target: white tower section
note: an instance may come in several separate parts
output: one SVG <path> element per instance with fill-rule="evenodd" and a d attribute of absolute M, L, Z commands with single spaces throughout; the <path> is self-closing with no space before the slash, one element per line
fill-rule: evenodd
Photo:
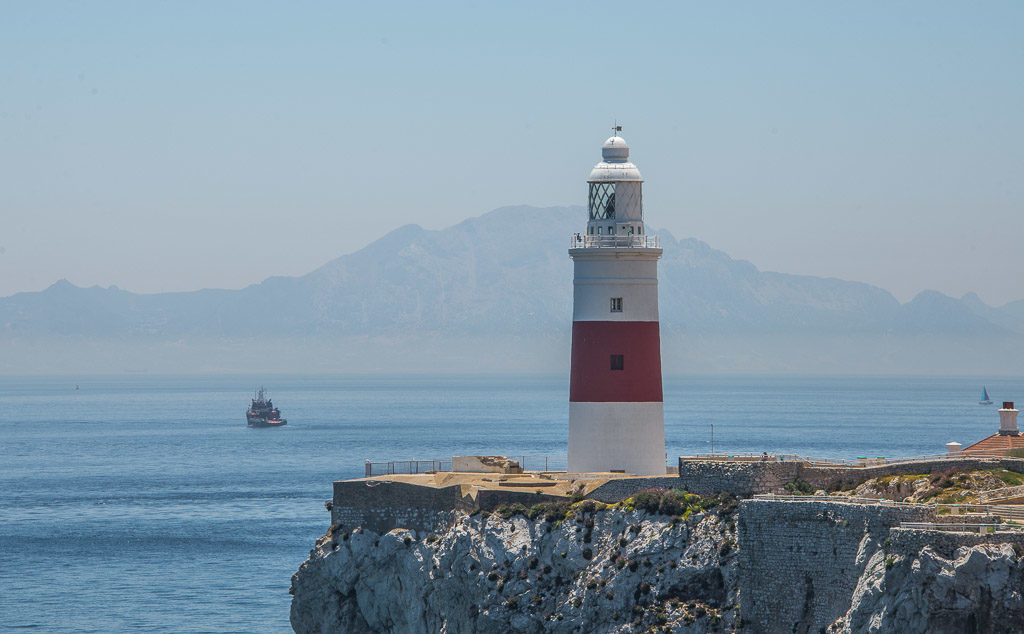
<path fill-rule="evenodd" d="M 641 475 L 664 475 L 666 470 L 657 285 L 657 262 L 662 253 L 656 238 L 645 235 L 642 212 L 642 178 L 638 169 L 629 160 L 629 147 L 620 136 L 613 136 L 602 145 L 602 161 L 595 166 L 588 179 L 588 220 L 585 232 L 572 237 L 569 253 L 574 263 L 574 303 L 571 363 L 568 471 L 574 473 L 618 470 Z"/>

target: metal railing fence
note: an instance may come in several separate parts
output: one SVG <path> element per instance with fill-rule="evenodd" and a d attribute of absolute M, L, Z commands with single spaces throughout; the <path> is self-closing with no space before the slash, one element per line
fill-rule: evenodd
<path fill-rule="evenodd" d="M 452 460 L 427 460 L 412 459 L 408 460 L 375 461 L 366 460 L 364 464 L 365 477 L 399 474 L 421 474 L 452 471 Z M 506 457 L 512 460 L 516 460 L 523 471 L 540 472 L 560 472 L 566 470 L 566 456 L 530 455 L 512 455 Z"/>
<path fill-rule="evenodd" d="M 989 534 L 997 532 L 1020 532 L 1024 530 L 1024 526 L 1001 524 L 952 524 L 917 522 L 902 522 L 899 528 L 909 529 L 943 531 L 946 532 L 977 532 L 981 534 Z"/>
<path fill-rule="evenodd" d="M 905 502 L 885 499 L 839 496 L 756 494 L 753 499 L 772 501 L 794 501 L 799 502 L 818 501 L 894 507 L 903 508 L 930 509 L 938 515 L 954 517 L 972 514 L 978 514 L 998 517 L 1002 519 L 1017 520 L 1024 520 L 1024 506 L 1012 505 L 993 505 L 981 503 L 937 503 Z"/>
<path fill-rule="evenodd" d="M 570 248 L 660 248 L 660 238 L 656 235 L 588 235 L 580 233 L 570 234 Z"/>
<path fill-rule="evenodd" d="M 979 499 L 986 502 L 1002 499 L 1010 499 L 1024 497 L 1024 485 L 1020 485 L 980 492 Z"/>
<path fill-rule="evenodd" d="M 928 454 L 908 457 L 888 458 L 880 456 L 850 459 L 815 457 L 796 454 L 765 452 L 712 453 L 679 456 L 680 461 L 756 462 L 761 461 L 786 462 L 800 462 L 820 466 L 869 467 L 907 463 L 970 459 L 1005 458 L 1014 458 L 1001 452 L 976 452 L 951 454 L 947 453 Z"/>

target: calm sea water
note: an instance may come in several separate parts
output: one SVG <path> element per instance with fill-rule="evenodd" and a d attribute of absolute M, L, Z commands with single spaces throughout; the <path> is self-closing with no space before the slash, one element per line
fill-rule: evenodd
<path fill-rule="evenodd" d="M 0 377 L 0 628 L 37 628 L 47 631 L 110 631 L 132 629 L 179 631 L 288 631 L 289 579 L 329 523 L 325 505 L 334 479 L 362 476 L 364 459 L 447 459 L 454 454 L 564 455 L 567 430 L 567 381 L 565 376 L 464 377 L 242 376 L 175 377 L 121 376 L 113 377 Z M 923 378 L 682 377 L 665 380 L 666 430 L 670 457 L 709 451 L 713 423 L 716 452 L 779 451 L 830 457 L 895 456 L 939 452 L 950 439 L 967 444 L 997 429 L 996 406 L 977 405 L 983 383 L 994 400 L 1024 400 L 1024 380 Z M 243 414 L 254 386 L 264 383 L 290 423 L 285 429 L 247 429 Z"/>

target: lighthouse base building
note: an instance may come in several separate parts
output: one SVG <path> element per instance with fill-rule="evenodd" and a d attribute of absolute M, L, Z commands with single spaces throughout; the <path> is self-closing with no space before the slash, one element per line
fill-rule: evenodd
<path fill-rule="evenodd" d="M 612 136 L 602 147 L 603 160 L 592 170 L 589 183 L 589 217 L 585 233 L 572 236 L 569 254 L 574 263 L 574 301 L 571 358 L 568 458 L 569 473 L 621 471 L 641 475 L 665 475 L 666 465 L 657 286 L 657 263 L 662 253 L 656 237 L 645 234 L 642 213 L 641 177 L 638 169 L 628 161 L 629 149 L 622 137 Z"/>

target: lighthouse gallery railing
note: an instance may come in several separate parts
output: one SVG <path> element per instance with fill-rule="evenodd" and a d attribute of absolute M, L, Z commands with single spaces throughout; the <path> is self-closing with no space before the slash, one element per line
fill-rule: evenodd
<path fill-rule="evenodd" d="M 660 248 L 660 241 L 659 236 L 643 235 L 602 235 L 596 236 L 578 233 L 570 235 L 570 248 Z"/>

